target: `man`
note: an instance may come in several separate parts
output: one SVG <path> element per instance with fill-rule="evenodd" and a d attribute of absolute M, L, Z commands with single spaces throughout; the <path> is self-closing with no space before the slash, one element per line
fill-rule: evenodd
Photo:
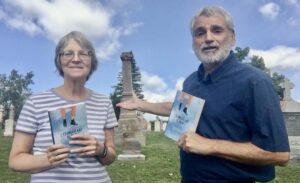
<path fill-rule="evenodd" d="M 230 14 L 220 7 L 213 6 L 204 8 L 200 13 L 193 18 L 191 24 L 191 31 L 193 39 L 193 48 L 196 55 L 202 63 L 196 72 L 192 73 L 185 81 L 183 85 L 183 91 L 206 100 L 202 114 L 196 132 L 188 132 L 182 135 L 177 144 L 180 149 L 182 183 L 188 183 L 192 182 L 225 183 L 267 181 L 272 180 L 275 176 L 274 165 L 285 166 L 289 159 L 289 144 L 282 114 L 277 95 L 274 90 L 270 79 L 265 73 L 251 66 L 237 61 L 231 49 L 235 44 L 234 24 Z M 150 103 L 137 99 L 135 96 L 132 100 L 117 104 L 121 107 L 128 109 L 135 109 L 150 113 L 168 116 L 171 110 L 172 103 Z"/>

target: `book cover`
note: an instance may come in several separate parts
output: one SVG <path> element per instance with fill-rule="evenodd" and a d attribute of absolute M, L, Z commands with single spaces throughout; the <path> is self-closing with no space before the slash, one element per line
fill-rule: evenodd
<path fill-rule="evenodd" d="M 77 103 L 79 104 L 69 105 L 54 109 L 48 111 L 49 118 L 51 130 L 53 142 L 55 144 L 62 144 L 68 147 L 78 147 L 78 145 L 70 145 L 69 142 L 71 138 L 70 137 L 75 134 L 88 134 L 87 117 L 85 103 Z"/>
<path fill-rule="evenodd" d="M 176 141 L 179 139 L 182 134 L 188 131 L 195 131 L 197 127 L 203 108 L 205 102 L 206 101 L 202 99 L 191 95 L 185 92 L 181 91 L 177 91 L 177 93 L 174 101 L 173 104 L 171 112 L 165 131 L 164 135 Z"/>

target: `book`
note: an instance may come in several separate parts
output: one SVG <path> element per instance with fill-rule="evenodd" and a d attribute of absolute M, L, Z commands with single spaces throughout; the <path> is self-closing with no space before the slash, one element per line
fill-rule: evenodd
<path fill-rule="evenodd" d="M 181 91 L 177 91 L 175 99 L 172 107 L 171 112 L 164 134 L 168 137 L 176 141 L 178 141 L 178 140 L 182 134 L 188 131 L 195 131 L 197 127 L 204 106 L 205 100 L 202 99 L 191 95 L 185 92 Z"/>
<path fill-rule="evenodd" d="M 87 119 L 86 108 L 85 103 L 76 103 L 78 104 L 74 104 L 48 110 L 49 119 L 51 130 L 52 137 L 54 145 L 55 144 L 62 144 L 66 146 L 71 148 L 74 147 L 80 147 L 80 145 L 74 145 L 69 144 L 70 139 L 71 141 L 71 136 L 75 134 L 87 134 L 88 132 Z"/>

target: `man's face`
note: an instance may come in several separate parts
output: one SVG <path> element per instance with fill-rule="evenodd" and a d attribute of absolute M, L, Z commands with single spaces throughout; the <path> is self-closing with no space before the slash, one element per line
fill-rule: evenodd
<path fill-rule="evenodd" d="M 235 38 L 234 34 L 226 25 L 224 17 L 217 15 L 208 17 L 206 16 L 200 16 L 195 19 L 193 30 L 193 48 L 196 55 L 201 62 L 206 64 L 217 63 L 224 61 L 228 56 L 231 49 L 235 43 Z"/>

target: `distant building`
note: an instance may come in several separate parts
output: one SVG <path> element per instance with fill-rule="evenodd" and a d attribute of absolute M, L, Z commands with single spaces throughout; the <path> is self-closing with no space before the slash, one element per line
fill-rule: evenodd
<path fill-rule="evenodd" d="M 294 85 L 295 84 L 291 83 L 286 77 L 285 82 L 281 84 L 281 86 L 284 90 L 283 98 L 281 102 L 280 101 L 281 107 L 281 109 L 283 113 L 289 139 L 290 146 L 291 150 L 291 159 L 300 159 L 300 103 L 292 99 L 290 90 L 293 89 Z"/>
<path fill-rule="evenodd" d="M 286 126 L 288 133 L 289 136 L 300 136 L 300 103 L 296 101 L 291 98 L 291 90 L 294 86 L 293 82 L 292 84 L 288 79 L 285 79 L 285 82 L 281 84 L 281 88 L 282 86 L 284 90 L 283 98 L 281 102 L 281 108 L 284 115 Z"/>

